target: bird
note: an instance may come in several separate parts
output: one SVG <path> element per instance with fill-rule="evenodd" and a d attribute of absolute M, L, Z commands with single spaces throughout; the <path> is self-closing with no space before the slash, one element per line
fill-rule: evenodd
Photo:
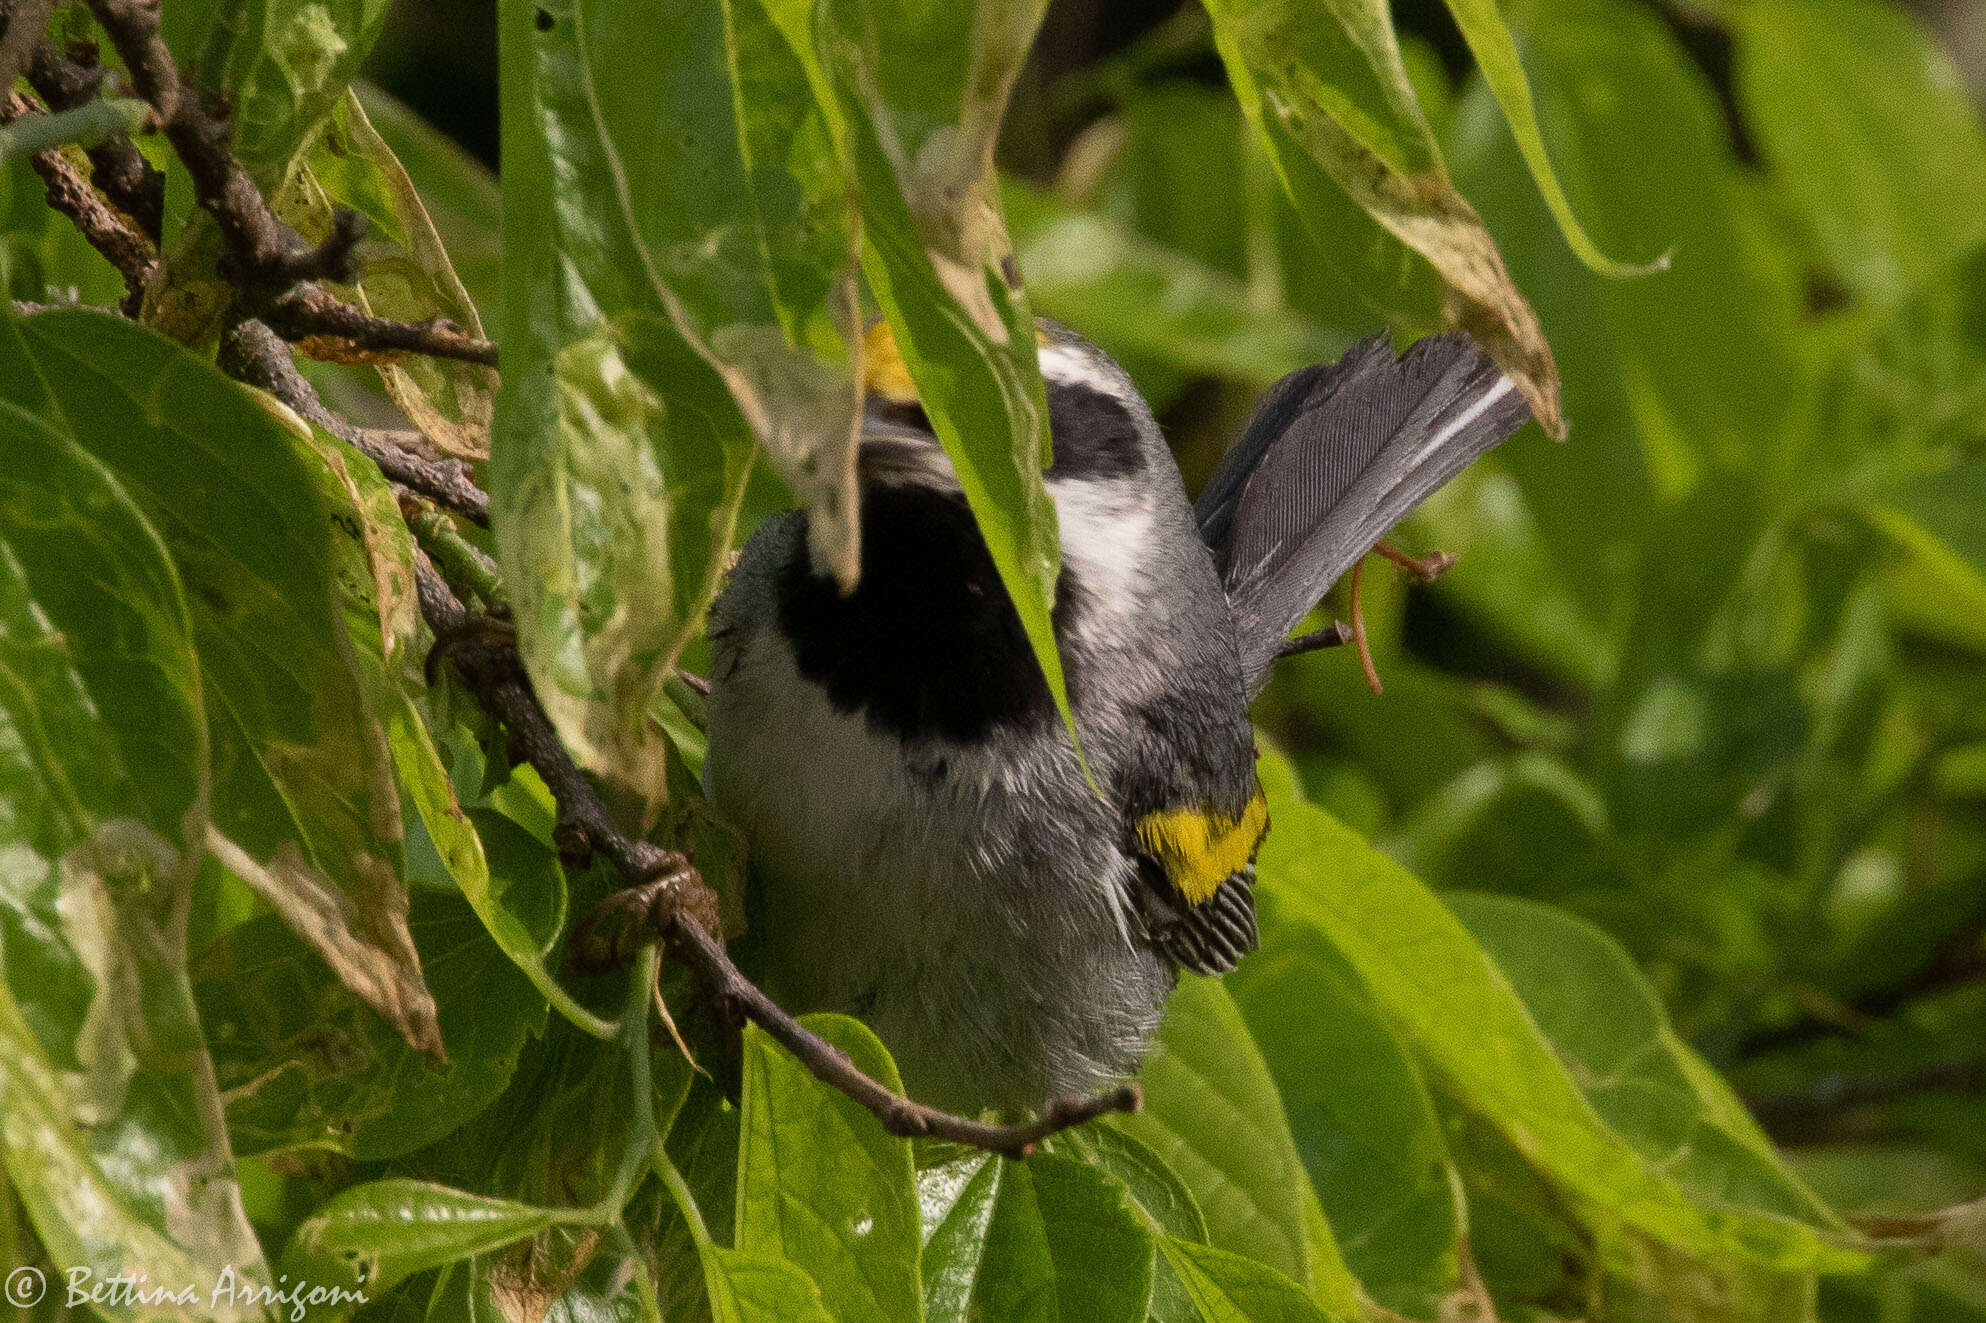
<path fill-rule="evenodd" d="M 805 512 L 771 516 L 744 546 L 712 608 L 706 794 L 745 841 L 763 986 L 791 1012 L 835 1011 L 862 1019 L 890 1050 L 909 1095 L 956 1112 L 1018 1114 L 1129 1079 L 1141 1064 L 1180 973 L 1221 976 L 1257 947 L 1253 860 L 1269 825 L 1248 709 L 1294 629 L 1345 571 L 1435 489 L 1530 419 L 1521 391 L 1464 332 L 1425 337 L 1397 356 L 1384 332 L 1359 343 L 1335 363 L 1300 368 L 1270 387 L 1194 503 L 1148 403 L 1116 360 L 1068 328 L 1041 318 L 1036 343 L 1053 454 L 1043 476 L 1060 531 L 1052 614 L 1080 755 L 886 322 L 877 322 L 861 343 L 865 400 L 858 445 L 860 575 L 847 592 L 811 552 Z"/>

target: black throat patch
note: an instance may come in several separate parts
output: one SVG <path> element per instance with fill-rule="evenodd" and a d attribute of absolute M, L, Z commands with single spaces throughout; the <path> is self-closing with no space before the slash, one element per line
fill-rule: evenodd
<path fill-rule="evenodd" d="M 837 710 L 864 713 L 871 726 L 903 737 L 938 736 L 962 743 L 981 741 L 996 729 L 1052 724 L 1060 720 L 1021 623 L 962 495 L 916 486 L 867 486 L 863 492 L 861 575 L 856 591 L 844 597 L 830 577 L 815 574 L 804 546 L 780 574 L 778 625 L 793 646 L 801 675 L 823 686 Z M 1058 585 L 1053 623 L 1064 636 L 1080 608 L 1081 586 L 1065 568 Z M 1080 678 L 1072 672 L 1067 676 L 1073 695 Z"/>

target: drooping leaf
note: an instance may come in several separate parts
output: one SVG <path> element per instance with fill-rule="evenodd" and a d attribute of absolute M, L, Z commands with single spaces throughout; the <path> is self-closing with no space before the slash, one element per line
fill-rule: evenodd
<path fill-rule="evenodd" d="M 854 235 L 847 184 L 805 95 L 803 74 L 756 3 L 698 6 L 667 15 L 621 0 L 536 5 L 517 0 L 502 7 L 505 211 L 504 385 L 490 474 L 498 548 L 516 603 L 523 654 L 557 725 L 584 763 L 635 792 L 651 816 L 666 796 L 665 739 L 649 726 L 648 708 L 700 614 L 734 537 L 736 508 L 758 444 L 808 509 L 815 555 L 846 582 L 855 568 Z M 663 370 L 651 376 L 626 359 L 629 336 L 639 335 Z"/>
<path fill-rule="evenodd" d="M 1029 302 L 1015 280 L 991 162 L 1007 99 L 1040 22 L 1045 0 L 976 0 L 968 23 L 949 10 L 879 0 L 760 0 L 801 61 L 843 168 L 855 182 L 863 219 L 862 266 L 929 420 L 948 454 L 1066 724 L 1075 732 L 1050 614 L 1059 560 L 1054 512 L 1040 477 L 1049 456 L 1048 423 Z"/>
<path fill-rule="evenodd" d="M 237 385 L 170 342 L 114 316 L 79 311 L 46 313 L 16 324 L 11 344 L 41 390 L 40 407 L 117 478 L 162 537 L 186 592 L 200 664 L 213 765 L 211 822 L 204 845 L 278 910 L 352 988 L 425 1052 L 442 1051 L 435 1010 L 406 926 L 406 896 L 400 877 L 402 826 L 398 793 L 373 689 L 350 636 L 332 569 L 346 540 L 323 493 L 321 461 L 308 443 Z M 197 466 L 205 481 L 185 482 L 188 466 Z"/>
<path fill-rule="evenodd" d="M 834 1315 L 882 1320 L 920 1319 L 919 1267 L 921 1239 L 909 1143 L 888 1136 L 871 1114 L 848 1097 L 824 1085 L 754 1026 L 746 1031 L 735 1243 L 741 1253 L 788 1259 L 808 1273 Z M 892 1089 L 901 1088 L 893 1064 L 872 1034 L 857 1023 L 838 1016 L 809 1017 L 808 1025 L 845 1051 L 866 1072 Z"/>
<path fill-rule="evenodd" d="M 0 1155 L 35 1232 L 58 1268 L 104 1281 L 122 1274 L 200 1293 L 227 1268 L 246 1287 L 267 1286 L 269 1277 L 247 1216 L 186 971 L 186 928 L 204 836 L 207 776 L 199 677 L 186 605 L 163 542 L 111 473 L 71 437 L 10 403 L 0 403 L 0 850 L 9 861 L 0 883 Z M 137 1301 L 106 1300 L 111 1317 L 137 1317 Z M 218 1302 L 215 1315 L 245 1319 L 254 1311 Z"/>
<path fill-rule="evenodd" d="M 1367 296 L 1407 316 L 1427 316 L 1412 264 L 1424 260 L 1440 275 L 1446 316 L 1471 331 L 1521 389 L 1535 416 L 1551 435 L 1563 435 L 1557 368 L 1534 311 L 1510 278 L 1495 242 L 1467 200 L 1455 189 L 1406 75 L 1387 6 L 1368 0 L 1319 8 L 1278 0 L 1209 0 L 1217 44 L 1244 112 L 1264 139 L 1285 187 L 1318 243 L 1334 250 L 1353 236 L 1351 248 L 1369 250 Z M 1346 212 L 1363 212 L 1391 241 L 1345 226 Z"/>
<path fill-rule="evenodd" d="M 352 88 L 374 128 L 409 175 L 455 270 L 487 326 L 499 326 L 502 273 L 502 196 L 493 172 L 420 116 L 374 84 L 360 80 Z"/>
<path fill-rule="evenodd" d="M 1618 279 L 1649 275 L 1667 265 L 1666 256 L 1638 264 L 1614 260 L 1601 251 L 1580 223 L 1552 167 L 1517 46 L 1494 0 L 1448 0 L 1448 7 L 1479 66 L 1485 83 L 1497 100 L 1528 169 L 1565 240 L 1583 264 L 1596 273 Z"/>

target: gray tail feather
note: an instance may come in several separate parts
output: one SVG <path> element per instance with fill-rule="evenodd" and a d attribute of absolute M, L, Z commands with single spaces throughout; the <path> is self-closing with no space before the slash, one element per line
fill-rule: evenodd
<path fill-rule="evenodd" d="M 1336 363 L 1299 369 L 1271 388 L 1195 504 L 1200 534 L 1213 552 L 1235 615 L 1249 694 L 1260 690 L 1287 635 L 1351 565 L 1442 484 L 1521 427 L 1532 415 L 1516 387 L 1467 335 L 1458 332 L 1424 339 L 1396 359 L 1384 334 L 1367 338 Z"/>

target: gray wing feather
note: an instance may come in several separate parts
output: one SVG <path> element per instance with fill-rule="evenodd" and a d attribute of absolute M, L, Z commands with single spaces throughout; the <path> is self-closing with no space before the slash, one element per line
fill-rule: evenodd
<path fill-rule="evenodd" d="M 1201 495 L 1195 511 L 1201 534 L 1214 553 L 1235 617 L 1248 692 L 1259 691 L 1288 633 L 1356 560 L 1439 486 L 1521 427 L 1531 415 L 1519 391 L 1466 334 L 1453 333 L 1424 339 L 1397 360 L 1383 335 L 1363 340 L 1336 364 L 1302 369 L 1273 386 Z"/>

